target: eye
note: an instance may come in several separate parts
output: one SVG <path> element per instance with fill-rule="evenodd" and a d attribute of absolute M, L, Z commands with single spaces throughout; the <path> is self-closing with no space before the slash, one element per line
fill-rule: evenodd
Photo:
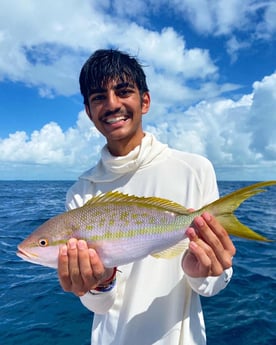
<path fill-rule="evenodd" d="M 119 96 L 125 98 L 123 97 L 127 97 L 130 96 L 133 92 L 133 90 L 128 88 L 120 90 L 119 90 L 118 94 Z"/>
<path fill-rule="evenodd" d="M 38 242 L 40 247 L 44 247 L 48 246 L 48 240 L 44 238 L 41 238 L 41 240 L 40 238 Z"/>
<path fill-rule="evenodd" d="M 92 103 L 96 103 L 101 101 L 105 99 L 105 96 L 102 94 L 97 94 L 90 97 L 90 102 Z"/>

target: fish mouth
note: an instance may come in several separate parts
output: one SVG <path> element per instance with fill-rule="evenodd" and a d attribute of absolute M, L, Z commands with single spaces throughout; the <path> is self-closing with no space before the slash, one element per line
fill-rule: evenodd
<path fill-rule="evenodd" d="M 30 259 L 38 257 L 39 256 L 33 253 L 28 252 L 18 246 L 17 249 L 18 249 L 16 253 L 17 255 L 18 256 L 24 259 L 24 258 L 28 258 Z"/>
<path fill-rule="evenodd" d="M 48 259 L 42 258 L 37 254 L 30 252 L 29 252 L 18 246 L 17 249 L 16 255 L 25 261 L 35 264 L 41 265 L 56 269 L 58 267 L 57 262 L 57 260 L 49 258 Z"/>

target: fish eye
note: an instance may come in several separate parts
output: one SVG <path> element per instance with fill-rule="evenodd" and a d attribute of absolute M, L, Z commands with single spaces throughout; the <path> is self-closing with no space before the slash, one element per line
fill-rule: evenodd
<path fill-rule="evenodd" d="M 40 238 L 38 242 L 40 247 L 44 247 L 48 246 L 48 240 L 43 238 L 41 238 L 41 240 Z"/>

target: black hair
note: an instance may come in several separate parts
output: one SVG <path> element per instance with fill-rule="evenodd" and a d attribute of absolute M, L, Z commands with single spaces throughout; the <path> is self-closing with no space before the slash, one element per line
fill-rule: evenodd
<path fill-rule="evenodd" d="M 118 50 L 108 49 L 102 49 L 94 52 L 88 59 L 82 67 L 79 78 L 80 90 L 84 100 L 84 104 L 88 105 L 89 103 L 88 99 L 93 89 L 105 88 L 110 80 L 119 80 L 123 82 L 133 82 L 137 87 L 142 97 L 144 92 L 149 92 L 146 81 L 146 77 L 141 64 L 137 60 L 137 59 L 125 53 Z"/>

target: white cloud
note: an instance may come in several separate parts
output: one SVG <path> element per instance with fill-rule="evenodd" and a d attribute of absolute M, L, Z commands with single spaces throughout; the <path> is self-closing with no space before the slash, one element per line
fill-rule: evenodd
<path fill-rule="evenodd" d="M 274 0 L 259 1 L 257 0 L 227 0 L 200 0 L 196 1 L 192 0 L 171 0 L 168 5 L 175 10 L 175 13 L 182 13 L 183 16 L 189 20 L 191 25 L 199 32 L 203 34 L 228 35 L 232 35 L 236 31 L 244 31 L 257 32 L 260 30 L 267 34 L 262 37 L 266 39 L 272 35 L 275 30 L 275 4 Z M 256 22 L 257 18 L 260 27 L 256 27 Z M 161 7 L 164 3 L 164 0 L 160 5 Z M 150 1 L 155 3 L 157 1 Z"/>
<path fill-rule="evenodd" d="M 252 172 L 252 168 L 258 166 L 264 169 L 259 168 L 259 174 L 268 175 L 275 178 L 276 170 L 276 72 L 270 76 L 265 77 L 262 81 L 254 82 L 252 94 L 242 96 L 236 101 L 229 99 L 223 99 L 204 101 L 200 102 L 181 113 L 167 114 L 163 117 L 159 116 L 159 120 L 156 124 L 148 118 L 146 121 L 148 129 L 155 133 L 160 139 L 179 149 L 202 154 L 208 157 L 214 164 L 218 170 L 229 168 L 230 170 L 235 167 L 241 171 L 245 169 Z"/>
<path fill-rule="evenodd" d="M 252 140 L 250 146 L 251 149 L 258 154 L 265 160 L 276 160 L 276 72 L 272 76 L 266 77 L 260 82 L 255 82 L 253 86 L 254 88 L 254 95 L 250 118 L 248 121 L 248 126 L 252 132 Z"/>
<path fill-rule="evenodd" d="M 5 162 L 28 164 L 49 166 L 56 165 L 60 167 L 78 169 L 76 170 L 81 171 L 92 164 L 98 156 L 104 139 L 100 139 L 100 135 L 88 119 L 84 111 L 79 114 L 78 120 L 74 128 L 70 128 L 64 132 L 57 123 L 52 122 L 45 125 L 39 130 L 35 130 L 29 137 L 24 131 L 12 133 L 8 138 L 0 140 L 0 161 Z"/>
<path fill-rule="evenodd" d="M 250 42 L 246 41 L 239 41 L 236 36 L 231 36 L 231 37 L 226 43 L 226 48 L 228 53 L 231 57 L 232 63 L 236 61 L 238 57 L 238 52 L 239 52 L 243 49 L 249 48 L 250 46 Z"/>
<path fill-rule="evenodd" d="M 189 48 L 185 36 L 172 27 L 161 27 L 160 31 L 154 30 L 149 20 L 151 14 L 172 10 L 178 20 L 183 16 L 201 35 L 226 36 L 228 53 L 235 62 L 239 51 L 249 47 L 255 39 L 262 40 L 273 39 L 276 28 L 275 20 L 276 6 L 274 1 L 238 0 L 170 0 L 137 0 L 130 6 L 126 0 L 82 0 L 73 0 L 49 2 L 2 0 L 0 15 L 0 80 L 9 80 L 37 88 L 42 97 L 53 98 L 57 95 L 72 95 L 79 92 L 78 80 L 79 68 L 94 49 L 110 47 L 119 48 L 138 56 L 145 68 L 152 97 L 152 109 L 145 119 L 145 128 L 151 130 L 161 139 L 173 147 L 206 155 L 214 162 L 218 171 L 243 167 L 249 174 L 257 165 L 275 174 L 276 129 L 276 73 L 254 83 L 251 95 L 241 95 L 235 100 L 226 97 L 228 91 L 238 90 L 239 86 L 228 82 L 222 83 L 217 63 L 207 49 Z M 20 171 L 49 178 L 60 169 L 62 178 L 74 176 L 93 165 L 98 156 L 103 140 L 82 111 L 76 125 L 64 131 L 59 124 L 52 121 L 29 135 L 24 131 L 12 133 L 8 138 L 0 139 L 0 154 L 1 168 L 9 174 L 7 164 L 14 165 L 14 175 L 20 166 Z M 33 172 L 27 166 L 35 167 Z"/>
<path fill-rule="evenodd" d="M 169 2 L 152 0 L 148 2 L 142 0 L 135 2 L 135 6 L 129 6 L 123 1 L 114 2 L 108 1 L 102 2 L 85 0 L 80 2 L 76 0 L 60 1 L 51 3 L 28 0 L 21 2 L 14 0 L 5 0 L 1 2 L 0 21 L 0 80 L 8 79 L 25 83 L 29 85 L 38 87 L 41 96 L 52 97 L 56 94 L 65 95 L 71 95 L 78 92 L 78 80 L 79 67 L 94 49 L 107 46 L 118 47 L 136 54 L 152 66 L 155 73 L 166 70 L 166 79 L 174 78 L 176 74 L 181 75 L 183 85 L 186 80 L 211 79 L 217 83 L 218 71 L 217 66 L 211 58 L 207 50 L 197 48 L 187 49 L 185 38 L 175 31 L 172 27 L 166 28 L 159 32 L 146 28 L 131 21 L 134 15 L 142 17 L 168 8 L 175 11 L 175 15 L 179 18 L 184 15 L 186 20 L 200 32 L 204 34 L 223 35 L 229 35 L 228 46 L 228 53 L 233 55 L 234 61 L 238 51 L 242 48 L 249 47 L 255 29 L 255 36 L 264 37 L 271 37 L 275 31 L 276 26 L 273 15 L 276 10 L 275 3 L 268 1 L 259 3 L 252 0 L 230 0 L 226 2 L 221 0 L 212 1 L 204 0 L 197 1 L 189 0 L 173 0 Z M 235 33 L 237 29 L 242 31 L 249 30 L 251 38 L 245 40 L 237 39 Z M 257 27 L 252 19 L 256 16 L 258 10 L 262 18 Z"/>
<path fill-rule="evenodd" d="M 273 2 L 269 2 L 264 12 L 264 20 L 258 24 L 256 29 L 257 33 L 258 38 L 269 39 L 274 35 L 275 35 L 276 29 L 276 20 L 275 22 L 276 14 L 276 4 L 274 0 Z"/>
<path fill-rule="evenodd" d="M 236 176 L 234 170 L 238 168 L 240 172 L 239 179 L 243 168 L 247 172 L 252 172 L 252 167 L 263 167 L 262 176 L 273 176 L 276 172 L 276 137 L 275 133 L 276 123 L 276 72 L 260 81 L 254 83 L 252 94 L 242 96 L 239 100 L 221 99 L 211 101 L 202 101 L 182 112 L 170 112 L 158 114 L 158 118 L 149 114 L 144 117 L 144 128 L 153 133 L 161 140 L 178 149 L 197 153 L 207 156 L 214 164 L 218 172 L 226 168 L 234 171 L 231 176 Z M 44 165 L 45 169 L 43 173 L 49 177 L 48 170 L 61 168 L 63 178 L 74 176 L 75 179 L 82 171 L 91 167 L 97 161 L 100 149 L 105 141 L 90 122 L 84 111 L 82 111 L 75 126 L 63 132 L 58 124 L 52 122 L 35 131 L 29 136 L 24 132 L 18 132 L 11 134 L 8 138 L 0 140 L 0 160 L 3 169 L 8 162 L 22 166 L 26 164 L 33 165 L 35 175 L 39 166 Z M 220 173 L 219 178 L 223 178 L 224 174 Z M 29 177 L 33 176 L 29 169 Z M 256 173 L 251 176 L 257 177 Z"/>
<path fill-rule="evenodd" d="M 153 80 L 161 72 L 169 82 L 175 81 L 178 75 L 178 83 L 184 85 L 187 80 L 213 80 L 216 84 L 218 75 L 217 67 L 210 57 L 208 50 L 199 48 L 187 49 L 185 39 L 172 28 L 163 28 L 160 32 L 148 29 L 128 20 L 127 16 L 117 18 L 112 13 L 104 12 L 103 9 L 110 4 L 107 2 L 99 6 L 97 1 L 87 1 L 68 0 L 65 7 L 63 2 L 53 2 L 50 7 L 46 2 L 40 2 L 29 0 L 24 1 L 24 5 L 14 0 L 11 0 L 1 7 L 0 20 L 0 80 L 7 79 L 37 87 L 42 97 L 52 97 L 56 94 L 61 95 L 71 95 L 79 91 L 77 82 L 80 67 L 93 49 L 110 46 L 118 47 L 140 57 L 144 61 L 152 67 L 152 76 Z"/>
<path fill-rule="evenodd" d="M 183 20 L 188 21 L 190 26 L 195 30 L 202 35 L 207 36 L 225 37 L 228 41 L 226 45 L 227 51 L 234 62 L 237 57 L 239 50 L 252 46 L 255 42 L 271 40 L 275 40 L 276 23 L 275 19 L 276 11 L 276 5 L 274 0 L 267 0 L 263 1 L 253 0 L 200 0 L 196 1 L 192 0 L 172 0 L 168 2 L 163 0 L 159 2 L 160 8 L 165 5 L 170 7 L 177 17 L 182 16 Z M 156 5 L 156 0 L 150 2 Z M 241 37 L 237 39 L 238 34 Z"/>

